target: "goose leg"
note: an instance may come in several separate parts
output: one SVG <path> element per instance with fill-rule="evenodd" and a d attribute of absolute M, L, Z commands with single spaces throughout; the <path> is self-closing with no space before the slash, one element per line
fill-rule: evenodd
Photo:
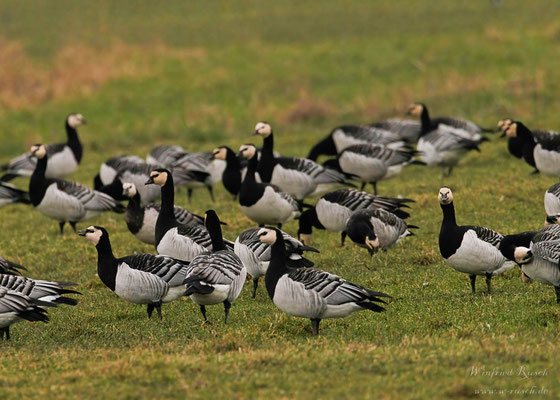
<path fill-rule="evenodd" d="M 7 327 L 0 329 L 0 340 L 3 340 L 6 333 L 6 340 L 9 340 L 8 333 L 8 327 Z"/>
<path fill-rule="evenodd" d="M 207 186 L 208 192 L 209 190 L 210 197 L 212 202 L 216 202 L 215 201 L 213 193 L 213 187 L 211 186 Z"/>
<path fill-rule="evenodd" d="M 252 297 L 253 299 L 257 297 L 256 296 L 259 280 L 258 278 L 254 278 L 253 281 L 253 292 Z"/>
<path fill-rule="evenodd" d="M 360 188 L 361 191 L 363 191 L 366 185 L 365 181 L 364 183 L 363 181 Z"/>
<path fill-rule="evenodd" d="M 191 188 L 187 189 L 188 201 L 191 202 L 192 195 L 193 191 L 193 189 L 189 189 Z"/>
<path fill-rule="evenodd" d="M 280 224 L 277 224 L 278 229 L 282 229 L 282 223 L 278 223 Z"/>
<path fill-rule="evenodd" d="M 341 247 L 344 247 L 345 241 L 347 234 L 346 230 L 345 232 L 344 230 L 341 234 Z"/>
<path fill-rule="evenodd" d="M 147 307 L 147 313 L 149 318 L 151 318 L 154 308 L 154 304 L 148 304 Z"/>
<path fill-rule="evenodd" d="M 224 309 L 225 313 L 224 324 L 228 323 L 227 322 L 227 320 L 229 313 L 229 309 L 230 311 L 231 303 L 227 300 L 223 302 L 224 304 Z"/>
<path fill-rule="evenodd" d="M 453 168 L 454 167 L 450 166 L 447 173 L 447 177 L 451 176 Z"/>
<path fill-rule="evenodd" d="M 491 283 L 492 273 L 486 273 L 486 281 L 488 292 L 489 293 L 491 293 Z"/>
<path fill-rule="evenodd" d="M 200 305 L 200 310 L 204 318 L 204 321 L 207 322 L 206 309 L 207 308 L 203 305 Z"/>
<path fill-rule="evenodd" d="M 377 195 L 377 182 L 373 182 L 372 184 L 374 191 L 374 195 Z"/>
<path fill-rule="evenodd" d="M 557 300 L 557 304 L 560 304 L 560 286 L 554 286 Z"/>
<path fill-rule="evenodd" d="M 311 319 L 312 331 L 313 336 L 317 336 L 319 333 L 319 327 L 320 319 Z"/>
<path fill-rule="evenodd" d="M 59 222 L 59 224 L 60 234 L 63 235 L 64 227 L 64 226 L 66 222 L 64 220 L 63 222 Z"/>
<path fill-rule="evenodd" d="M 69 223 L 73 229 L 75 233 L 77 231 L 76 228 L 76 226 L 77 222 L 69 222 Z"/>
<path fill-rule="evenodd" d="M 161 311 L 162 303 L 161 301 L 155 304 L 154 305 L 155 308 L 157 312 L 160 319 L 161 321 L 162 319 L 162 313 Z"/>
<path fill-rule="evenodd" d="M 471 287 L 473 295 L 474 293 L 475 295 L 475 289 L 476 275 L 469 275 L 470 279 Z"/>

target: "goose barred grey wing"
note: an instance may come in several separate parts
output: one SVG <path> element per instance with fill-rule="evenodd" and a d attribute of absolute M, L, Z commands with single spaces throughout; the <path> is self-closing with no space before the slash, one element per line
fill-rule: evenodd
<path fill-rule="evenodd" d="M 17 315 L 11 315 L 7 318 L 0 318 L 0 327 L 3 328 L 8 326 L 19 318 L 31 321 L 40 321 L 47 322 L 49 319 L 46 313 L 46 310 L 35 305 L 33 299 L 23 294 L 0 286 L 0 317 L 4 314 L 10 313 L 14 313 Z"/>
<path fill-rule="evenodd" d="M 547 193 L 550 193 L 558 197 L 560 197 L 560 183 L 556 183 L 547 190 Z"/>
<path fill-rule="evenodd" d="M 0 207 L 8 204 L 17 202 L 24 203 L 28 204 L 30 202 L 29 195 L 27 192 L 18 189 L 8 183 L 0 182 Z"/>
<path fill-rule="evenodd" d="M 18 264 L 5 259 L 2 257 L 0 257 L 0 273 L 4 274 L 19 275 L 20 273 L 19 269 L 20 270 L 26 270 L 26 268 Z"/>
<path fill-rule="evenodd" d="M 149 164 L 160 165 L 167 168 L 169 167 L 178 160 L 188 154 L 190 154 L 180 146 L 170 145 L 162 145 L 154 148 L 149 154 L 147 158 L 147 161 Z"/>
<path fill-rule="evenodd" d="M 339 131 L 341 131 L 346 135 L 352 137 L 355 141 L 355 143 L 362 142 L 366 143 L 387 144 L 398 142 L 402 140 L 400 136 L 396 133 L 374 124 L 369 124 L 367 125 L 351 125 L 338 127 L 331 133 L 335 134 Z"/>
<path fill-rule="evenodd" d="M 191 268 L 185 283 L 189 284 L 196 281 L 212 285 L 220 284 L 227 285 L 232 284 L 241 273 L 244 265 L 236 254 L 229 250 L 222 250 L 211 253 L 204 253 L 197 256 L 191 261 Z"/>
<path fill-rule="evenodd" d="M 409 143 L 414 143 L 417 141 L 421 131 L 421 125 L 418 121 L 412 120 L 390 119 L 385 120 L 370 124 L 367 125 L 369 126 L 392 132 L 398 135 L 401 140 L 404 140 Z M 384 144 L 380 142 L 376 142 L 376 143 Z"/>
<path fill-rule="evenodd" d="M 421 139 L 431 144 L 440 151 L 444 151 L 466 149 L 473 149 L 478 148 L 478 142 L 470 139 L 463 136 L 457 135 L 453 129 L 447 126 L 444 129 L 440 124 L 440 128 L 425 135 Z"/>
<path fill-rule="evenodd" d="M 400 207 L 408 207 L 405 203 L 415 202 L 411 199 L 406 199 L 390 198 L 371 194 L 353 189 L 342 189 L 328 193 L 322 197 L 329 202 L 339 204 L 353 211 L 363 208 L 381 208 L 390 211 L 394 210 Z"/>
<path fill-rule="evenodd" d="M 178 225 L 177 230 L 178 234 L 188 237 L 201 246 L 211 250 L 211 239 L 209 234 L 205 227 L 201 227 L 185 225 Z"/>
<path fill-rule="evenodd" d="M 84 207 L 87 211 L 105 211 L 109 210 L 118 211 L 124 211 L 123 206 L 110 196 L 102 192 L 96 191 L 78 183 L 61 180 L 55 180 L 58 189 L 76 198 Z"/>
<path fill-rule="evenodd" d="M 488 228 L 479 226 L 465 226 L 470 230 L 474 230 L 478 238 L 479 239 L 490 244 L 495 247 L 498 247 L 504 236 L 499 233 L 492 230 Z"/>
<path fill-rule="evenodd" d="M 286 169 L 296 170 L 310 176 L 316 184 L 329 183 L 346 183 L 347 181 L 345 176 L 340 172 L 325 167 L 309 159 L 292 157 L 278 157 L 276 160 L 279 165 Z"/>
<path fill-rule="evenodd" d="M 140 271 L 150 273 L 157 276 L 171 286 L 178 286 L 182 284 L 186 278 L 190 269 L 189 262 L 183 261 L 160 255 L 144 254 L 137 255 L 133 255 L 122 258 L 120 261 L 124 262 L 131 268 Z"/>
<path fill-rule="evenodd" d="M 552 241 L 543 241 L 531 244 L 531 251 L 533 255 L 551 262 L 557 265 L 560 270 L 560 240 L 554 240 Z"/>
<path fill-rule="evenodd" d="M 23 294 L 35 300 L 39 300 L 56 304 L 64 304 L 75 305 L 79 302 L 75 299 L 62 296 L 65 294 L 80 293 L 76 291 L 66 288 L 70 286 L 74 286 L 77 284 L 70 282 L 60 282 L 40 280 L 36 280 L 14 275 L 0 274 L 0 286 Z"/>
<path fill-rule="evenodd" d="M 560 225 L 553 224 L 555 225 L 548 225 L 543 228 L 539 231 L 537 233 L 532 239 L 532 243 L 547 241 L 551 241 L 560 239 Z"/>
<path fill-rule="evenodd" d="M 132 168 L 137 164 L 144 164 L 144 160 L 138 156 L 132 155 L 125 155 L 121 156 L 115 157 L 108 159 L 103 163 L 117 171 L 121 171 Z"/>
<path fill-rule="evenodd" d="M 433 118 L 432 121 L 433 123 L 447 125 L 451 127 L 466 131 L 470 133 L 472 138 L 472 134 L 480 134 L 485 130 L 473 122 L 457 118 L 449 117 L 439 117 L 437 118 Z"/>
<path fill-rule="evenodd" d="M 383 161 L 386 165 L 390 166 L 402 164 L 408 162 L 413 156 L 418 155 L 416 151 L 408 147 L 390 148 L 383 145 L 373 144 L 364 144 L 360 145 L 355 145 L 347 148 L 341 153 L 350 152 L 362 155 L 371 158 L 375 158 Z"/>

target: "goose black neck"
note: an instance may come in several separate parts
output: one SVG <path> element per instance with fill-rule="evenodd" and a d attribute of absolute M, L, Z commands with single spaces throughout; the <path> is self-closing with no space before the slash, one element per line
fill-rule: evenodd
<path fill-rule="evenodd" d="M 427 133 L 431 130 L 431 121 L 429 113 L 427 107 L 424 106 L 421 115 L 421 136 Z"/>
<path fill-rule="evenodd" d="M 67 134 L 67 143 L 70 148 L 74 154 L 76 161 L 80 162 L 82 157 L 83 151 L 81 143 L 78 136 L 77 130 L 69 125 L 68 121 L 65 122 L 65 127 Z"/>
<path fill-rule="evenodd" d="M 164 214 L 162 215 L 167 219 L 175 219 L 174 214 L 174 184 L 172 175 L 168 172 L 166 182 L 161 188 L 161 210 L 160 215 Z"/>
<path fill-rule="evenodd" d="M 279 230 L 275 230 L 277 235 L 277 240 L 271 245 L 271 260 L 265 276 L 265 285 L 270 298 L 274 298 L 275 289 L 279 279 L 288 272 L 286 264 L 286 251 L 283 236 Z"/>
<path fill-rule="evenodd" d="M 320 222 L 317 215 L 316 208 L 312 207 L 304 211 L 301 215 L 299 219 L 299 225 L 298 234 L 312 234 L 312 228 L 314 227 L 318 229 L 325 229 L 323 225 Z"/>
<path fill-rule="evenodd" d="M 234 152 L 229 148 L 226 148 L 226 170 L 239 170 L 240 168 L 240 163 L 238 158 Z"/>
<path fill-rule="evenodd" d="M 307 158 L 311 160 L 316 161 L 320 155 L 336 155 L 337 153 L 335 144 L 333 138 L 331 134 L 315 145 L 313 147 L 308 154 Z"/>
<path fill-rule="evenodd" d="M 222 182 L 224 186 L 228 191 L 235 196 L 238 194 L 241 186 L 241 165 L 239 160 L 235 153 L 231 149 L 227 148 L 226 160 L 226 166 L 222 174 Z"/>
<path fill-rule="evenodd" d="M 222 234 L 221 226 L 220 222 L 218 218 L 215 214 L 207 214 L 205 224 L 206 228 L 208 231 L 211 239 L 212 245 L 212 251 L 214 252 L 227 249 L 224 242 Z"/>
<path fill-rule="evenodd" d="M 102 282 L 113 291 L 115 290 L 116 282 L 116 277 L 118 265 L 117 259 L 113 255 L 111 244 L 107 234 L 103 234 L 96 246 L 98 254 L 98 275 Z"/>
<path fill-rule="evenodd" d="M 140 194 L 137 192 L 133 197 L 129 198 L 129 200 L 127 208 L 129 210 L 137 210 L 141 209 L 141 201 Z"/>
<path fill-rule="evenodd" d="M 255 174 L 257 169 L 258 161 L 256 153 L 253 157 L 248 160 L 247 169 L 247 170 L 244 181 L 243 182 L 243 186 L 247 186 L 256 182 Z"/>
<path fill-rule="evenodd" d="M 530 130 L 523 124 L 519 122 L 517 122 L 517 130 L 516 132 L 518 137 L 525 143 L 534 143 L 534 139 L 532 134 Z"/>
<path fill-rule="evenodd" d="M 442 203 L 441 207 L 443 212 L 443 216 L 442 227 L 443 225 L 452 226 L 457 226 L 456 221 L 455 212 L 453 203 L 449 203 L 451 204 L 443 205 Z"/>
<path fill-rule="evenodd" d="M 29 182 L 29 194 L 31 202 L 34 206 L 38 206 L 42 200 L 49 183 L 49 180 L 46 179 L 45 174 L 47 167 L 48 156 L 45 155 L 45 157 L 37 160 L 37 163 Z"/>
<path fill-rule="evenodd" d="M 258 164 L 258 171 L 262 182 L 267 183 L 271 181 L 274 165 L 274 155 L 273 150 L 274 144 L 273 135 L 272 131 L 269 136 L 265 137 L 263 142 L 263 146 L 259 163 Z"/>

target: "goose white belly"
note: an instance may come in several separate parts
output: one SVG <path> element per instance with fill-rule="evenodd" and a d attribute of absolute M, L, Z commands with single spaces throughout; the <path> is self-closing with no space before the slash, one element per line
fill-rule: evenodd
<path fill-rule="evenodd" d="M 185 285 L 182 285 L 178 286 L 170 287 L 166 295 L 161 299 L 163 303 L 168 303 L 176 300 L 185 295 L 186 290 L 186 286 Z"/>
<path fill-rule="evenodd" d="M 356 311 L 363 310 L 364 308 L 360 306 L 353 302 L 343 303 L 345 304 L 335 305 L 329 305 L 328 303 L 324 312 L 320 318 L 343 318 L 348 316 Z"/>
<path fill-rule="evenodd" d="M 144 216 L 142 225 L 139 231 L 135 235 L 139 240 L 145 243 L 150 244 L 155 244 L 155 227 L 159 213 L 155 209 L 151 208 L 146 208 L 144 211 Z"/>
<path fill-rule="evenodd" d="M 0 328 L 4 328 L 7 327 L 21 319 L 16 312 L 5 312 L 0 314 Z"/>
<path fill-rule="evenodd" d="M 292 205 L 278 194 L 272 187 L 268 186 L 265 190 L 261 198 L 254 204 L 250 206 L 241 206 L 242 213 L 252 220 L 260 224 L 274 224 L 283 223 L 289 220 L 295 216 L 295 211 Z"/>
<path fill-rule="evenodd" d="M 534 156 L 535 164 L 538 170 L 545 174 L 553 176 L 560 177 L 560 152 L 556 151 L 547 150 L 543 149 L 541 145 L 537 144 L 534 149 Z"/>
<path fill-rule="evenodd" d="M 293 169 L 286 169 L 277 163 L 274 168 L 271 179 L 271 183 L 278 186 L 283 191 L 291 194 L 295 199 L 302 200 L 316 189 L 317 184 L 309 174 Z"/>
<path fill-rule="evenodd" d="M 468 230 L 464 235 L 460 246 L 455 253 L 446 260 L 453 268 L 460 272 L 477 275 L 482 275 L 488 272 L 492 273 L 497 270 L 507 261 L 497 248 L 488 243 L 478 239 L 474 231 Z"/>
<path fill-rule="evenodd" d="M 226 162 L 222 160 L 215 159 L 210 162 L 208 170 L 209 170 L 210 176 L 211 184 L 214 185 L 221 181 L 223 172 L 225 170 L 226 166 Z"/>
<path fill-rule="evenodd" d="M 196 303 L 200 305 L 212 305 L 221 303 L 228 299 L 230 293 L 231 285 L 219 284 L 210 285 L 215 289 L 211 293 L 207 294 L 202 294 L 196 293 L 191 295 L 190 298 Z"/>
<path fill-rule="evenodd" d="M 335 232 L 340 232 L 345 231 L 347 222 L 351 215 L 352 211 L 349 209 L 337 203 L 332 203 L 320 198 L 316 205 L 316 210 L 319 221 L 328 231 Z"/>
<path fill-rule="evenodd" d="M 59 190 L 56 183 L 52 183 L 47 189 L 40 203 L 36 207 L 36 209 L 48 217 L 61 221 L 80 221 L 86 214 L 83 204 L 76 198 L 64 192 Z"/>
<path fill-rule="evenodd" d="M 317 318 L 321 318 L 327 307 L 326 301 L 317 293 L 311 290 L 306 290 L 302 283 L 294 282 L 285 274 L 278 280 L 273 297 L 274 304 L 281 310 L 292 316 L 312 319 Z"/>
<path fill-rule="evenodd" d="M 402 163 L 404 164 L 399 164 L 391 166 L 390 165 L 387 169 L 387 172 L 383 178 L 384 180 L 392 178 L 400 174 L 401 173 L 403 168 L 406 164 Z"/>
<path fill-rule="evenodd" d="M 544 198 L 544 207 L 547 214 L 548 215 L 553 215 L 560 214 L 560 198 L 559 198 L 553 194 L 548 192 L 546 192 Z"/>
<path fill-rule="evenodd" d="M 120 263 L 117 268 L 117 272 L 115 280 L 115 293 L 121 298 L 127 301 L 138 304 L 148 304 L 160 301 L 168 292 L 169 288 L 168 284 L 156 276 L 146 272 L 132 269 L 125 263 Z"/>
<path fill-rule="evenodd" d="M 543 259 L 536 257 L 529 263 L 522 265 L 522 269 L 525 274 L 532 279 L 538 282 L 555 286 L 560 286 L 560 267 L 559 265 Z"/>
<path fill-rule="evenodd" d="M 268 267 L 269 261 L 263 262 L 255 255 L 255 253 L 244 244 L 240 243 L 238 239 L 237 239 L 234 245 L 234 253 L 238 256 L 245 267 L 247 271 L 251 276 L 254 279 L 258 278 L 266 273 Z"/>
<path fill-rule="evenodd" d="M 463 149 L 449 150 L 442 151 L 438 149 L 431 143 L 421 138 L 418 142 L 417 149 L 421 153 L 420 157 L 427 165 L 431 166 L 435 165 L 442 166 L 455 166 L 466 152 L 467 151 Z"/>
<path fill-rule="evenodd" d="M 48 157 L 47 168 L 45 174 L 46 178 L 59 178 L 71 174 L 76 171 L 78 167 L 78 163 L 70 147 L 65 146 L 63 151 L 54 154 Z"/>
<path fill-rule="evenodd" d="M 164 255 L 181 260 L 190 262 L 194 257 L 208 250 L 191 239 L 185 236 L 179 235 L 176 228 L 168 230 L 158 245 L 156 250 L 159 254 Z"/>
<path fill-rule="evenodd" d="M 376 182 L 384 178 L 387 172 L 387 166 L 379 159 L 368 157 L 364 155 L 348 152 L 343 152 L 339 158 L 339 164 L 344 173 L 345 173 L 359 177 L 363 182 Z"/>
<path fill-rule="evenodd" d="M 117 175 L 117 171 L 113 168 L 104 163 L 103 163 L 100 168 L 99 176 L 101 181 L 104 185 L 108 185 L 113 182 L 115 178 Z"/>

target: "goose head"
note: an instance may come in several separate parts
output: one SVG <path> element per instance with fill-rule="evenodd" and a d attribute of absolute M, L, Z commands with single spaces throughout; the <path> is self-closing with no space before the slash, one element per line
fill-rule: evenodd
<path fill-rule="evenodd" d="M 91 226 L 87 228 L 88 229 L 78 231 L 77 234 L 81 236 L 86 237 L 90 242 L 96 246 L 98 245 L 101 240 L 101 238 L 105 236 L 108 240 L 108 235 L 107 231 L 103 228 L 98 226 Z"/>
<path fill-rule="evenodd" d="M 271 245 L 275 243 L 278 238 L 278 232 L 276 229 L 268 228 L 261 228 L 258 232 L 258 237 L 260 242 Z"/>
<path fill-rule="evenodd" d="M 441 187 L 438 195 L 438 199 L 441 205 L 448 205 L 452 203 L 453 201 L 453 194 L 449 187 L 445 186 Z"/>
<path fill-rule="evenodd" d="M 410 105 L 408 110 L 406 114 L 414 116 L 419 117 L 421 116 L 425 108 L 425 105 L 421 103 L 414 103 Z"/>
<path fill-rule="evenodd" d="M 374 234 L 376 233 L 372 232 L 367 235 L 366 236 L 364 240 L 365 247 L 366 247 L 370 256 L 373 256 L 379 249 L 380 244 L 379 243 L 379 238 Z"/>
<path fill-rule="evenodd" d="M 251 144 L 245 144 L 240 146 L 239 153 L 241 156 L 247 159 L 251 159 L 257 154 L 257 150 L 255 145 Z"/>
<path fill-rule="evenodd" d="M 123 190 L 123 196 L 129 197 L 130 198 L 134 197 L 137 193 L 137 189 L 134 183 L 130 183 L 128 182 L 122 184 Z"/>
<path fill-rule="evenodd" d="M 154 169 L 150 174 L 150 176 L 148 179 L 145 183 L 145 185 L 154 184 L 156 184 L 162 187 L 166 184 L 169 178 L 170 174 L 170 172 L 166 169 L 160 168 L 156 168 L 158 169 Z"/>
<path fill-rule="evenodd" d="M 78 127 L 86 124 L 86 122 L 82 114 L 77 113 L 73 113 L 68 115 L 67 119 L 67 123 L 70 127 L 75 129 Z"/>
<path fill-rule="evenodd" d="M 505 135 L 508 137 L 516 137 L 517 135 L 517 130 L 518 124 L 515 122 L 511 122 L 505 129 Z"/>
<path fill-rule="evenodd" d="M 218 160 L 226 160 L 228 151 L 228 148 L 224 146 L 220 146 L 222 147 L 215 148 L 212 153 L 212 158 Z"/>
<path fill-rule="evenodd" d="M 272 133 L 272 129 L 270 124 L 266 122 L 258 122 L 255 127 L 255 135 L 259 135 L 265 138 L 271 135 Z"/>
<path fill-rule="evenodd" d="M 516 247 L 514 251 L 514 254 L 515 262 L 520 265 L 529 263 L 532 259 L 533 253 L 532 255 L 532 251 L 528 248 L 524 247 Z"/>
<path fill-rule="evenodd" d="M 547 226 L 547 225 L 551 225 L 560 224 L 560 214 L 556 214 L 554 215 L 550 215 L 546 217 L 544 225 Z"/>
<path fill-rule="evenodd" d="M 36 144 L 32 146 L 31 147 L 30 151 L 32 156 L 34 156 L 38 159 L 42 159 L 47 155 L 47 151 L 45 146 L 41 144 Z"/>

